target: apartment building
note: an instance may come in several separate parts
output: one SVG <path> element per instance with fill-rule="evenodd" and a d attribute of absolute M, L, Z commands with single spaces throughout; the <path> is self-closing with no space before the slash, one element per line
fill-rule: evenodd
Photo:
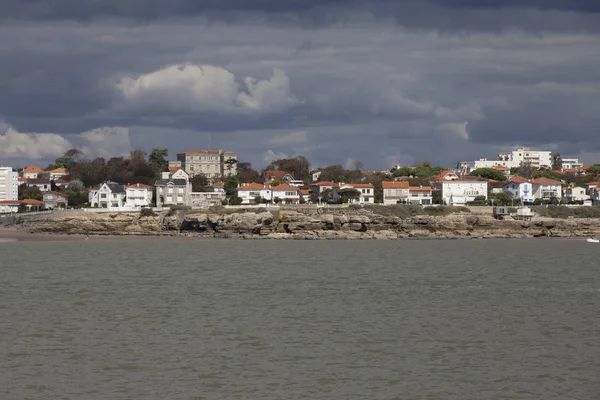
<path fill-rule="evenodd" d="M 18 200 L 18 173 L 10 167 L 4 167 L 0 166 L 0 200 Z"/>
<path fill-rule="evenodd" d="M 547 167 L 551 167 L 552 163 L 552 156 L 551 151 L 527 150 L 524 148 L 519 148 L 510 152 L 502 153 L 498 154 L 498 159 L 504 163 L 502 165 L 512 168 L 513 167 L 519 167 L 522 163 L 529 162 L 534 168 Z"/>
<path fill-rule="evenodd" d="M 177 154 L 177 160 L 180 164 L 181 168 L 191 177 L 201 173 L 212 179 L 237 175 L 237 170 L 236 166 L 237 160 L 237 154 L 233 152 L 228 152 L 221 150 L 193 150 Z"/>

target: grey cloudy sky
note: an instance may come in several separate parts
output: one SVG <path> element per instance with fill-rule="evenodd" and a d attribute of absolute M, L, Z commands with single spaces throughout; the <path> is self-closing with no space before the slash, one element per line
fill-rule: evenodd
<path fill-rule="evenodd" d="M 152 5 L 143 0 L 57 1 L 0 0 L 0 165 L 46 164 L 71 146 L 82 147 L 90 157 L 120 155 L 134 148 L 168 147 L 171 154 L 190 149 L 222 148 L 239 152 L 239 157 L 259 168 L 271 159 L 304 154 L 317 166 L 361 160 L 367 169 L 388 168 L 395 163 L 409 164 L 424 160 L 452 166 L 460 159 L 490 157 L 517 145 L 560 151 L 565 156 L 580 156 L 585 163 L 600 162 L 600 2 L 589 0 L 449 0 L 365 1 L 317 0 L 171 0 Z"/>

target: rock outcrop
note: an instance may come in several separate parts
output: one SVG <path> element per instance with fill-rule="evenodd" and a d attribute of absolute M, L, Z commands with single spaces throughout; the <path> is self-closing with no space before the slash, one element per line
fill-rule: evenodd
<path fill-rule="evenodd" d="M 443 216 L 415 216 L 403 218 L 379 215 L 367 210 L 338 209 L 327 213 L 288 211 L 274 211 L 186 214 L 182 211 L 161 214 L 154 216 L 142 216 L 138 213 L 123 213 L 71 211 L 51 214 L 38 219 L 30 218 L 21 221 L 21 228 L 34 233 L 97 234 L 120 235 L 180 235 L 204 237 L 239 238 L 308 239 L 373 239 L 426 238 L 503 238 L 600 236 L 600 219 L 539 219 L 531 221 L 506 220 L 498 221 L 489 216 L 460 213 Z"/>

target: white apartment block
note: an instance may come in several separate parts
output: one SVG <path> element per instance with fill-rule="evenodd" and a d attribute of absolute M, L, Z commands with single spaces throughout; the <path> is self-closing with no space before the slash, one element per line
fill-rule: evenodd
<path fill-rule="evenodd" d="M 474 201 L 477 196 L 484 196 L 487 200 L 488 185 L 488 181 L 469 181 L 456 180 L 452 181 L 440 181 L 435 184 L 435 189 L 441 191 L 443 200 L 446 205 L 463 206 L 469 202 Z"/>
<path fill-rule="evenodd" d="M 583 167 L 583 164 L 576 158 L 563 158 L 562 161 L 562 168 L 563 170 L 574 169 L 579 169 Z"/>
<path fill-rule="evenodd" d="M 235 163 L 227 162 L 234 159 L 237 163 L 237 154 L 233 152 L 228 152 L 221 150 L 194 150 L 180 153 L 177 154 L 177 161 L 180 162 L 181 168 L 192 177 L 201 173 L 205 175 L 209 178 L 221 178 L 229 176 L 233 176 L 237 174 L 237 169 Z"/>
<path fill-rule="evenodd" d="M 18 200 L 18 173 L 10 167 L 0 167 L 0 200 Z"/>
<path fill-rule="evenodd" d="M 506 163 L 502 165 L 512 168 L 518 167 L 523 163 L 530 162 L 533 167 L 538 168 L 545 166 L 546 167 L 551 167 L 552 163 L 552 156 L 551 151 L 527 150 L 524 148 L 518 148 L 518 149 L 505 153 L 501 153 L 498 155 L 498 159 Z"/>

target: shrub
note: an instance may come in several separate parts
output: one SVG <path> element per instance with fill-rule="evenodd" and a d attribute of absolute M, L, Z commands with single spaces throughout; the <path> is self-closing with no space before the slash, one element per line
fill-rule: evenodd
<path fill-rule="evenodd" d="M 151 208 L 142 208 L 140 211 L 140 217 L 153 217 L 157 215 Z"/>
<path fill-rule="evenodd" d="M 422 207 L 415 205 L 365 205 L 364 208 L 369 210 L 378 215 L 385 216 L 392 216 L 396 217 L 405 218 L 425 214 Z M 358 209 L 362 207 L 356 205 L 352 205 L 348 207 L 354 210 L 354 208 Z"/>

